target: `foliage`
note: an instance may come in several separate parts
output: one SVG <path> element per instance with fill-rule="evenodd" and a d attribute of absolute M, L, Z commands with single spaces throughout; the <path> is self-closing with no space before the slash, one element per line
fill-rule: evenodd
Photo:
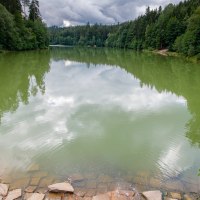
<path fill-rule="evenodd" d="M 171 51 L 176 51 L 184 54 L 187 56 L 193 56 L 200 53 L 200 9 L 198 8 L 200 5 L 200 0 L 189 0 L 181 2 L 177 5 L 170 4 L 163 9 L 160 7 L 157 9 L 152 10 L 148 7 L 146 10 L 145 14 L 140 16 L 135 20 L 116 25 L 95 25 L 91 26 L 88 24 L 84 26 L 79 26 L 62 28 L 54 27 L 49 28 L 50 38 L 50 43 L 53 44 L 76 45 L 87 46 L 102 46 L 122 48 L 128 48 L 136 50 L 149 49 L 151 50 L 156 49 L 168 49 Z"/>
<path fill-rule="evenodd" d="M 65 28 L 61 28 L 54 26 L 49 28 L 50 42 L 52 44 L 70 45 L 89 46 L 94 46 L 103 47 L 108 36 L 109 32 L 113 32 L 116 28 L 118 26 L 112 26 L 97 24 L 91 25 L 88 23 L 87 25 L 83 26 L 69 27 Z"/>
<path fill-rule="evenodd" d="M 22 11 L 21 4 L 19 0 L 0 0 L 0 45 L 2 49 L 11 50 L 25 50 L 38 49 L 47 48 L 49 43 L 47 30 L 46 25 L 42 21 L 39 14 L 39 5 L 38 1 L 32 0 L 31 4 L 29 10 L 31 11 L 30 15 L 35 17 L 28 17 L 31 19 L 26 19 L 26 16 L 22 16 Z M 29 7 L 29 0 L 21 0 L 22 4 L 24 7 L 24 13 L 25 11 L 25 7 Z M 35 3 L 37 4 L 37 9 L 33 9 L 31 6 Z"/>

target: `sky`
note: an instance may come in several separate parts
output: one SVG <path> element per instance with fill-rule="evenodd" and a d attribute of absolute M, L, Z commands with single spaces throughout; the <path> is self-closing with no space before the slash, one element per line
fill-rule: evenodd
<path fill-rule="evenodd" d="M 49 26 L 55 25 L 60 26 L 65 26 L 85 24 L 88 22 L 91 24 L 97 23 L 108 24 L 112 24 L 129 20 L 136 18 L 139 15 L 145 12 L 148 5 L 152 8 L 156 8 L 161 5 L 162 7 L 170 3 L 176 4 L 181 0 L 39 0 L 40 4 L 40 9 L 42 16 L 44 20 L 47 24 Z"/>

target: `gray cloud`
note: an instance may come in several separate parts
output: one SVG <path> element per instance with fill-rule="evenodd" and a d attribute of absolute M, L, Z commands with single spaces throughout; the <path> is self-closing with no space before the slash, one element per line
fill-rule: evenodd
<path fill-rule="evenodd" d="M 87 22 L 94 23 L 111 24 L 125 21 L 133 19 L 144 12 L 147 6 L 154 8 L 167 5 L 169 3 L 177 3 L 181 0 L 99 0 L 47 0 L 40 0 L 40 8 L 42 16 L 44 20 L 49 26 L 54 25 L 62 26 L 65 20 L 66 24 L 76 25 L 79 24 L 86 24 Z"/>

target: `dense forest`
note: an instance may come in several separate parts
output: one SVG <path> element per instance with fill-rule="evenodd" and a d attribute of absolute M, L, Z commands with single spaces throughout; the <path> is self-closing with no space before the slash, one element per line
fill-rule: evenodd
<path fill-rule="evenodd" d="M 0 0 L 0 49 L 11 50 L 21 50 L 42 49 L 48 47 L 49 43 L 48 31 L 46 25 L 42 21 L 39 9 L 39 4 L 38 0 Z"/>
<path fill-rule="evenodd" d="M 186 0 L 176 5 L 170 4 L 163 9 L 160 7 L 157 9 L 152 10 L 148 7 L 144 15 L 139 16 L 137 19 L 116 25 L 106 25 L 96 24 L 92 25 L 88 24 L 84 26 L 79 26 L 60 28 L 55 26 L 49 28 L 50 38 L 50 43 L 53 44 L 72 45 L 91 46 L 101 47 L 105 46 L 109 47 L 126 48 L 137 50 L 147 49 L 151 50 L 158 49 L 167 49 L 181 53 L 187 56 L 191 56 L 198 55 L 200 60 L 200 0 Z"/>

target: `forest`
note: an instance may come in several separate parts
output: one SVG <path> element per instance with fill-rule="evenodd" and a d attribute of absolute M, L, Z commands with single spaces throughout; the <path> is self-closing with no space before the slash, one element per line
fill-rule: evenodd
<path fill-rule="evenodd" d="M 0 50 L 22 50 L 43 49 L 49 47 L 49 38 L 47 29 L 46 25 L 42 21 L 39 9 L 39 0 L 0 0 Z"/>
<path fill-rule="evenodd" d="M 49 28 L 50 40 L 50 44 L 72 45 L 101 47 L 124 48 L 133 49 L 139 51 L 144 49 L 151 50 L 156 50 L 165 49 L 183 54 L 186 56 L 196 56 L 200 59 L 200 0 L 185 0 L 176 5 L 172 4 L 167 5 L 165 8 L 160 7 L 156 9 L 147 8 L 145 13 L 134 20 L 114 25 L 106 25 L 98 24 L 90 25 L 89 21 L 85 26 L 58 27 L 54 26 Z"/>

